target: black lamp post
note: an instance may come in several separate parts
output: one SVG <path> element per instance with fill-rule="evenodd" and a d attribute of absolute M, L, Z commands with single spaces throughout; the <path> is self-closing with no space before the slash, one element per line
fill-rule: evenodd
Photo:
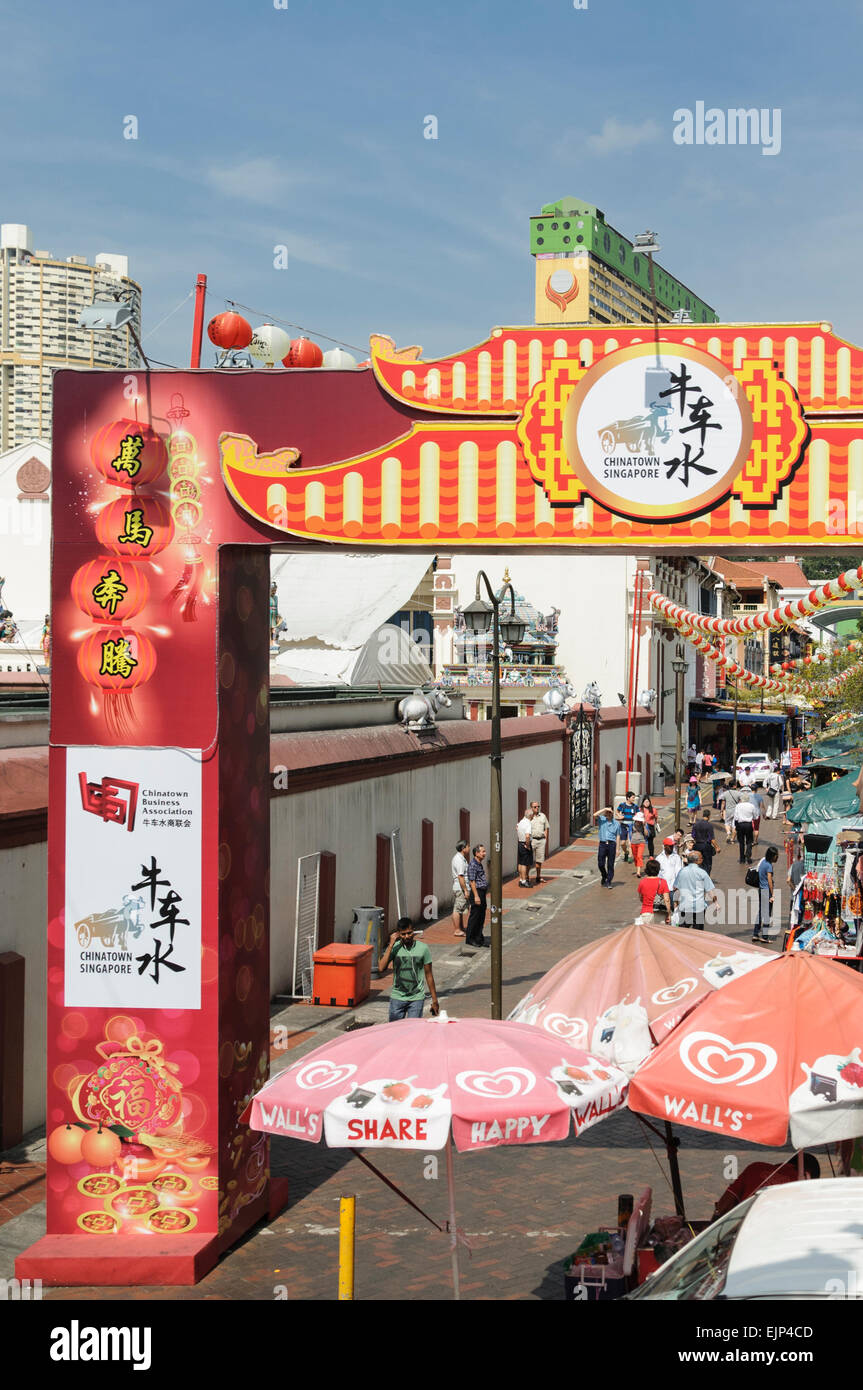
<path fill-rule="evenodd" d="M 683 735 L 682 727 L 683 721 L 684 693 L 683 680 L 688 667 L 683 652 L 682 646 L 678 645 L 672 663 L 675 676 L 675 699 L 676 745 L 674 821 L 675 829 L 680 826 L 681 818 L 682 745 Z"/>
<path fill-rule="evenodd" d="M 491 957 L 491 1018 L 502 1019 L 502 806 L 500 686 L 500 640 L 509 645 L 515 645 L 523 639 L 526 623 L 517 616 L 515 609 L 515 593 L 506 571 L 500 599 L 494 592 L 484 571 L 480 571 L 477 577 L 475 601 L 463 608 L 466 629 L 476 634 L 492 632 L 492 683 L 489 877 Z M 510 612 L 501 617 L 499 606 L 508 593 L 510 597 Z M 485 584 L 489 599 L 488 603 L 481 599 L 481 583 Z"/>

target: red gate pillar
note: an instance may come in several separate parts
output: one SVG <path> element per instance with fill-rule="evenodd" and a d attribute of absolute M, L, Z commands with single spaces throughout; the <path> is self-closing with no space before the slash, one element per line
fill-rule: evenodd
<path fill-rule="evenodd" d="M 209 605 L 170 648 L 170 672 L 184 729 L 192 700 L 199 729 L 216 730 L 205 749 L 111 746 L 108 714 L 100 746 L 52 746 L 49 825 L 48 1076 L 47 1234 L 16 1260 L 17 1276 L 65 1286 L 195 1283 L 216 1261 L 219 1254 L 269 1211 L 267 1139 L 239 1121 L 249 1099 L 267 1077 L 269 1061 L 269 854 L 268 549 L 234 545 L 215 552 Z M 55 547 L 55 614 L 62 619 L 61 591 L 79 557 L 79 546 Z M 189 668 L 203 645 L 212 655 L 203 679 Z M 57 695 L 63 690 L 64 657 L 60 643 L 52 674 Z M 112 716 L 132 720 L 132 706 L 115 705 Z M 113 640 L 104 627 L 95 634 L 100 646 Z"/>

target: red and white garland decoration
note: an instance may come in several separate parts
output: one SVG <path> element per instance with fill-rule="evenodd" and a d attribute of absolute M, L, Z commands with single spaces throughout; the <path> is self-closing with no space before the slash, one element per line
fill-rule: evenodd
<path fill-rule="evenodd" d="M 863 563 L 855 569 L 848 570 L 836 578 L 814 588 L 803 598 L 787 602 L 772 610 L 763 610 L 733 620 L 698 614 L 677 605 L 657 591 L 650 591 L 647 597 L 652 606 L 677 625 L 684 623 L 697 630 L 715 635 L 742 636 L 748 633 L 757 633 L 790 625 L 844 598 L 863 586 Z"/>
<path fill-rule="evenodd" d="M 786 661 L 780 664 L 775 664 L 769 668 L 772 675 L 777 675 L 794 670 L 812 670 L 829 661 L 830 653 L 822 649 L 820 649 L 810 655 Z M 863 642 L 853 639 L 845 644 L 841 650 L 856 653 L 863 649 Z"/>
<path fill-rule="evenodd" d="M 752 687 L 779 694 L 795 694 L 795 688 L 789 681 L 782 681 L 759 675 L 742 666 L 724 653 L 721 649 L 713 646 L 705 636 L 684 625 L 675 624 L 686 639 L 704 656 L 724 668 L 727 674 Z"/>

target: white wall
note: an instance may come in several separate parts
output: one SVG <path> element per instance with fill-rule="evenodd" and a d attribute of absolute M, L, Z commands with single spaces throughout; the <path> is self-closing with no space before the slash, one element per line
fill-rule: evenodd
<path fill-rule="evenodd" d="M 6 452 L 0 458 L 0 576 L 5 577 L 4 606 L 11 610 L 27 645 L 34 648 L 41 663 L 41 634 L 45 615 L 50 610 L 50 501 L 18 501 L 17 470 L 32 456 L 50 468 L 50 449 L 44 441 L 35 441 Z M 44 494 L 49 500 L 51 488 Z"/>
<path fill-rule="evenodd" d="M 421 819 L 434 821 L 434 888 L 441 914 L 451 902 L 450 864 L 459 835 L 459 812 L 462 807 L 471 812 L 471 841 L 488 843 L 490 765 L 486 751 L 472 758 L 434 764 L 426 768 L 289 795 L 275 796 L 271 803 L 271 992 L 287 992 L 292 980 L 297 863 L 299 856 L 326 849 L 337 854 L 335 919 L 336 939 L 347 940 L 354 906 L 374 905 L 377 834 L 400 828 L 409 912 L 416 922 L 421 921 Z M 540 796 L 540 780 L 549 781 L 549 816 L 553 849 L 560 843 L 559 785 L 562 763 L 562 742 L 553 742 L 503 753 L 503 874 L 515 872 L 518 787 L 526 788 L 529 800 Z M 395 919 L 395 886 L 390 882 L 391 918 Z"/>

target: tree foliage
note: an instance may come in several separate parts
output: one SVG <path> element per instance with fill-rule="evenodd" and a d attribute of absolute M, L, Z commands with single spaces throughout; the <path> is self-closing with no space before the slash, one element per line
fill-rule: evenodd
<path fill-rule="evenodd" d="M 801 558 L 801 568 L 809 581 L 824 581 L 834 578 L 850 569 L 857 568 L 863 560 L 863 553 L 845 555 L 828 555 L 808 554 Z"/>

